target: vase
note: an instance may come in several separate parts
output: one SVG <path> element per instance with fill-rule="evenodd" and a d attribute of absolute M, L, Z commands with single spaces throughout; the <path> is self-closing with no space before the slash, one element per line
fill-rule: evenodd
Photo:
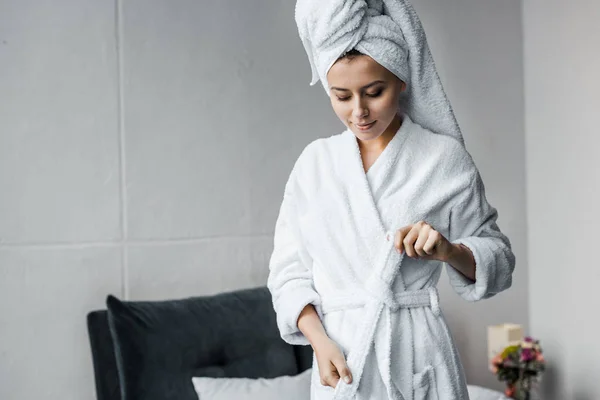
<path fill-rule="evenodd" d="M 518 381 L 514 383 L 508 383 L 506 388 L 504 394 L 508 397 L 515 400 L 531 400 L 531 393 L 529 384 L 521 381 Z"/>
<path fill-rule="evenodd" d="M 514 399 L 515 389 L 515 385 L 513 384 L 507 384 L 507 386 L 504 392 L 505 396 Z"/>

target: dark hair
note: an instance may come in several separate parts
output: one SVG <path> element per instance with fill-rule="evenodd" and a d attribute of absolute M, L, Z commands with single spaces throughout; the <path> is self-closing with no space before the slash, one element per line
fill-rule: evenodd
<path fill-rule="evenodd" d="M 338 60 L 344 59 L 351 60 L 357 57 L 358 56 L 364 55 L 364 54 L 354 48 L 353 48 L 338 58 Z"/>

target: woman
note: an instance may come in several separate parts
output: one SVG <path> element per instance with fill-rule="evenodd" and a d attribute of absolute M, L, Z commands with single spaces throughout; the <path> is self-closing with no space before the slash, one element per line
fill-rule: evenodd
<path fill-rule="evenodd" d="M 321 79 L 336 114 L 347 128 L 343 133 L 311 142 L 298 158 L 287 182 L 276 227 L 268 281 L 282 338 L 288 343 L 312 345 L 314 352 L 311 399 L 468 400 L 464 371 L 439 306 L 436 286 L 445 262 L 452 286 L 465 300 L 474 301 L 490 297 L 510 287 L 515 261 L 508 238 L 497 228 L 497 211 L 487 203 L 482 180 L 463 142 L 461 133 L 438 77 L 420 22 L 411 6 L 405 0 L 361 1 L 327 0 L 299 0 L 296 9 L 296 22 L 313 71 L 312 85 Z"/>

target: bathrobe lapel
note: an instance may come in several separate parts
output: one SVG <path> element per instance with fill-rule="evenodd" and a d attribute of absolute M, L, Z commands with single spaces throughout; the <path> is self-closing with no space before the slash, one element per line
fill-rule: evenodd
<path fill-rule="evenodd" d="M 355 219 L 355 224 L 358 228 L 358 233 L 364 246 L 364 251 L 359 251 L 363 265 L 373 266 L 379 249 L 388 229 L 400 228 L 394 225 L 399 210 L 394 210 L 388 215 L 383 216 L 377 204 L 378 199 L 385 187 L 401 152 L 401 146 L 407 135 L 408 124 L 407 117 L 396 134 L 366 173 L 364 171 L 360 150 L 356 136 L 348 129 L 342 134 L 344 147 L 341 156 L 341 172 L 343 185 L 348 194 L 350 217 Z"/>
<path fill-rule="evenodd" d="M 402 210 L 402 205 L 395 203 L 393 209 L 382 210 L 378 205 L 378 200 L 383 196 L 392 196 L 404 180 L 401 171 L 396 171 L 398 159 L 402 156 L 401 148 L 408 134 L 410 119 L 405 117 L 401 127 L 368 171 L 365 174 L 357 139 L 349 129 L 343 133 L 344 143 L 342 158 L 343 184 L 346 190 L 352 218 L 355 218 L 355 224 L 364 247 L 359 251 L 360 261 L 368 270 L 364 283 L 366 292 L 388 299 L 394 298 L 391 287 L 395 280 L 399 279 L 400 287 L 404 290 L 403 278 L 398 273 L 403 257 L 392 250 L 394 238 L 386 239 L 387 234 L 391 234 L 411 217 L 404 215 L 410 210 Z M 354 348 L 347 362 L 357 371 L 356 381 L 360 381 L 370 343 L 377 337 L 375 341 L 377 361 L 390 399 L 399 400 L 412 399 L 412 392 L 408 392 L 403 395 L 391 380 L 391 314 L 384 307 L 384 303 L 369 303 L 364 310 L 365 325 L 358 334 Z M 358 387 L 348 387 L 343 383 L 336 388 L 334 399 L 351 398 Z M 412 382 L 412 368 L 403 368 L 402 373 L 403 382 Z M 412 366 L 412 353 L 407 348 L 403 353 L 403 358 Z"/>

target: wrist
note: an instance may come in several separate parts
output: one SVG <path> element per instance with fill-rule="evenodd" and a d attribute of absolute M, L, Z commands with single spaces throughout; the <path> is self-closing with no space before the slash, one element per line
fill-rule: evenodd
<path fill-rule="evenodd" d="M 459 244 L 450 243 L 451 245 L 445 260 L 442 260 L 445 262 L 451 265 L 456 264 L 456 261 L 460 259 L 461 255 L 464 251 L 463 246 Z"/>
<path fill-rule="evenodd" d="M 452 249 L 449 253 L 448 259 L 446 262 L 453 268 L 459 272 L 472 281 L 476 281 L 476 261 L 473 253 L 469 247 L 462 244 L 452 244 Z"/>
<path fill-rule="evenodd" d="M 330 339 L 328 335 L 323 331 L 324 332 L 315 332 L 309 339 L 309 341 L 314 351 L 317 352 L 328 344 Z"/>

